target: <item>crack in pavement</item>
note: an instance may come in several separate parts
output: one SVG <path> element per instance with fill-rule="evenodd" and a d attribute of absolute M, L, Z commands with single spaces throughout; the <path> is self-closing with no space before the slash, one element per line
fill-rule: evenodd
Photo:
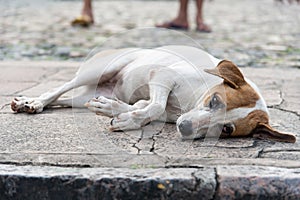
<path fill-rule="evenodd" d="M 7 103 L 3 105 L 0 107 L 0 110 L 3 110 L 5 107 L 10 105 L 12 103 Z"/>
<path fill-rule="evenodd" d="M 284 149 L 280 148 L 282 149 L 274 149 L 264 150 L 263 154 L 264 153 L 271 153 L 276 152 L 274 153 L 279 152 L 286 152 L 284 151 L 289 152 L 300 152 L 300 148 L 292 149 Z"/>
<path fill-rule="evenodd" d="M 208 168 L 200 167 L 195 170 L 195 171 L 191 173 L 192 178 L 193 176 L 194 181 L 193 185 L 194 187 L 190 189 L 190 191 L 196 194 L 199 193 L 202 195 L 198 197 L 200 198 L 198 199 L 215 199 L 215 198 L 217 194 L 217 189 L 219 184 L 217 178 L 217 171 L 216 167 L 210 168 L 211 169 L 212 169 L 213 176 L 209 176 L 209 175 L 205 173 L 205 170 L 210 169 Z"/>
<path fill-rule="evenodd" d="M 10 96 L 16 96 L 17 94 L 20 98 L 20 96 L 24 96 L 22 95 L 18 95 L 19 94 L 17 93 L 22 93 L 22 92 L 33 88 L 39 85 L 40 84 L 42 83 L 40 82 L 34 82 L 35 84 L 31 86 L 18 90 L 11 94 Z"/>
<path fill-rule="evenodd" d="M 35 82 L 35 84 L 26 88 L 24 88 L 15 92 L 14 93 L 9 96 L 11 96 L 18 95 L 16 94 L 21 93 L 25 91 L 33 88 L 41 84 L 43 84 L 42 80 L 44 80 L 48 77 L 52 76 L 60 72 L 60 69 L 56 69 L 54 70 L 53 71 L 53 72 L 50 71 L 44 74 L 40 77 L 39 77 L 37 81 L 33 81 L 34 84 Z M 47 70 L 47 68 L 43 68 L 41 69 L 45 69 L 46 72 Z"/>
<path fill-rule="evenodd" d="M 216 183 L 214 190 L 213 198 L 211 199 L 216 199 L 217 192 L 220 185 L 220 182 L 218 180 L 219 175 L 218 175 L 216 167 L 213 168 L 215 176 L 214 178 Z"/>
<path fill-rule="evenodd" d="M 75 168 L 91 168 L 95 166 L 88 164 L 71 164 L 57 163 L 43 162 L 39 162 L 29 161 L 25 162 L 9 161 L 0 161 L 0 164 L 3 165 L 7 165 L 24 166 L 43 166 L 58 167 Z"/>
<path fill-rule="evenodd" d="M 142 150 L 142 149 L 137 146 L 138 143 L 143 139 L 144 131 L 145 130 L 141 129 L 141 134 L 137 141 L 135 142 L 137 143 L 133 143 L 132 147 L 136 149 L 137 149 L 137 155 L 139 155 Z"/>
<path fill-rule="evenodd" d="M 300 118 L 300 113 L 296 112 L 298 111 L 293 111 L 289 110 L 276 106 L 274 107 L 268 107 L 271 108 L 286 112 L 293 114 L 294 114 Z"/>
<path fill-rule="evenodd" d="M 153 135 L 151 138 L 153 141 L 152 145 L 150 149 L 150 152 L 154 153 L 154 154 L 158 155 L 155 151 L 155 146 L 157 138 L 158 135 L 162 133 L 161 129 L 160 131 L 159 131 L 154 134 Z"/>
<path fill-rule="evenodd" d="M 152 141 L 151 147 L 150 147 L 148 151 L 151 153 L 152 153 L 159 156 L 155 151 L 155 144 L 157 139 L 156 137 L 163 131 L 158 131 L 154 133 L 153 134 L 149 139 L 151 139 Z M 144 137 L 144 130 L 142 129 L 141 137 L 135 142 L 137 143 L 133 143 L 132 147 L 136 149 L 137 149 L 138 153 L 136 154 L 140 154 L 144 149 L 139 147 L 138 144 L 144 139 L 148 139 Z"/>
<path fill-rule="evenodd" d="M 54 76 L 54 75 L 59 73 L 61 70 L 62 69 L 53 69 L 52 67 L 53 71 L 52 74 L 50 70 L 49 72 L 42 75 L 39 79 L 40 81 L 46 79 L 48 77 Z M 42 70 L 43 68 L 46 72 L 48 68 L 43 67 Z"/>
<path fill-rule="evenodd" d="M 282 108 L 281 106 L 282 106 L 284 102 L 286 102 L 284 98 L 283 97 L 283 93 L 280 89 L 279 92 L 279 96 L 281 100 L 282 101 L 278 104 L 268 106 L 266 107 L 271 108 L 286 112 L 294 114 L 299 117 L 300 117 L 300 113 L 299 113 L 296 111 L 294 111 Z"/>
<path fill-rule="evenodd" d="M 141 149 L 137 146 L 136 145 L 140 142 L 141 138 L 138 142 L 137 140 L 137 143 L 135 143 L 131 146 L 136 149 L 137 149 L 137 154 L 139 155 L 142 149 Z"/>

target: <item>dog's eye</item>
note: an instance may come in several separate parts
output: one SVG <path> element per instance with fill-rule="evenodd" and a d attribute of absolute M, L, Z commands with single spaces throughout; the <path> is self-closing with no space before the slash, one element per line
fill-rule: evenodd
<path fill-rule="evenodd" d="M 223 135 L 228 136 L 229 136 L 233 133 L 234 129 L 234 125 L 230 123 L 226 124 L 224 124 L 222 130 Z"/>
<path fill-rule="evenodd" d="M 209 106 L 211 109 L 216 108 L 218 104 L 218 100 L 216 96 L 217 95 L 213 95 L 213 98 L 212 96 L 210 103 L 209 101 Z"/>
<path fill-rule="evenodd" d="M 209 103 L 209 108 L 214 110 L 220 108 L 224 107 L 223 106 L 223 105 L 219 99 L 219 97 L 215 94 L 214 94 L 211 99 Z"/>

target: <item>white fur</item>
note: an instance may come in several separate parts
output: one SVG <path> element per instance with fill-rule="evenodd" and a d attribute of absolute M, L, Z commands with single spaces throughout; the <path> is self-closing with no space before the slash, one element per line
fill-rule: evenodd
<path fill-rule="evenodd" d="M 226 113 L 226 118 L 227 118 L 233 121 L 239 119 L 241 119 L 247 117 L 250 112 L 257 110 L 261 110 L 266 112 L 267 110 L 265 103 L 263 99 L 259 99 L 254 107 L 250 108 L 236 108 L 231 110 L 227 112 Z"/>

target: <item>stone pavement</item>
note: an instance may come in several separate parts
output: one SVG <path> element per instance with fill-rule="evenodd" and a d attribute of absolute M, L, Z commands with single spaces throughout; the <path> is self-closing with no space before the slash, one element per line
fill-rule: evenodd
<path fill-rule="evenodd" d="M 32 1 L 13 1 L 1 2 L 0 77 L 0 199 L 96 199 L 100 198 L 113 199 L 230 199 L 234 198 L 263 199 L 300 199 L 300 193 L 300 105 L 299 74 L 300 62 L 300 6 L 292 5 L 279 5 L 267 0 L 259 1 L 218 0 L 205 3 L 205 17 L 215 32 L 208 34 L 197 33 L 192 30 L 186 33 L 182 32 L 155 31 L 146 28 L 173 16 L 172 10 L 176 10 L 177 3 L 172 1 L 95 1 L 96 18 L 97 24 L 89 29 L 71 28 L 68 22 L 80 11 L 80 1 Z M 201 45 L 215 56 L 232 60 L 242 67 L 242 71 L 259 86 L 267 102 L 271 116 L 271 124 L 279 130 L 294 133 L 298 139 L 295 144 L 278 143 L 247 138 L 219 139 L 215 145 L 204 140 L 190 141 L 182 141 L 173 124 L 164 124 L 163 130 L 151 131 L 162 124 L 145 127 L 143 131 L 117 132 L 110 133 L 107 129 L 110 119 L 98 116 L 83 109 L 55 108 L 38 115 L 14 114 L 10 111 L 9 102 L 17 95 L 36 96 L 48 89 L 59 86 L 72 77 L 83 60 L 94 47 L 102 48 L 132 46 L 143 46 L 148 47 L 169 44 L 182 44 L 195 45 L 194 41 Z M 192 7 L 191 16 L 195 13 Z"/>

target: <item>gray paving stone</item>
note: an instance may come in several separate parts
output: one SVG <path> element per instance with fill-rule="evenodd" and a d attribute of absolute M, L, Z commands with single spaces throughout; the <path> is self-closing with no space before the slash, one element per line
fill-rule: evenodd
<path fill-rule="evenodd" d="M 19 61 L 13 60 L 15 61 L 1 61 L 0 64 L 1 70 L 2 68 L 4 69 L 8 67 L 11 69 L 15 68 L 19 68 L 18 69 L 17 71 L 22 69 L 23 68 L 33 68 L 38 70 L 38 71 L 47 69 L 48 70 L 55 71 L 53 72 L 55 75 L 55 72 L 59 72 L 60 69 L 68 68 L 72 68 L 77 69 L 80 65 L 80 63 L 79 62 L 69 61 L 43 61 L 45 60 L 39 61 L 33 61 L 35 62 L 29 61 Z M 5 77 L 5 75 L 2 76 Z M 16 77 L 11 77 L 14 78 Z"/>
<path fill-rule="evenodd" d="M 166 169 L 162 168 L 156 169 L 138 169 L 86 168 L 70 168 L 48 167 L 18 167 L 10 165 L 0 165 L 0 195 L 1 199 L 11 198 L 16 199 L 71 199 L 75 198 L 82 199 L 171 199 L 181 199 L 185 198 L 192 199 L 211 199 L 214 195 L 216 184 L 214 177 L 214 170 L 209 168 L 199 169 Z"/>
<path fill-rule="evenodd" d="M 30 88 L 22 91 L 17 94 L 18 95 L 34 97 L 37 97 L 41 95 L 41 94 L 51 90 L 60 86 L 64 84 L 66 82 L 64 81 L 59 81 L 45 80 L 38 84 L 37 84 Z M 73 94 L 65 94 L 64 96 L 66 97 Z"/>
<path fill-rule="evenodd" d="M 298 75 L 294 78 L 291 77 L 291 80 L 287 82 L 283 85 L 282 91 L 282 95 L 285 100 L 280 107 L 286 110 L 290 110 L 297 113 L 299 117 L 300 115 L 300 108 L 299 104 L 300 94 L 300 90 L 299 83 L 300 77 L 299 73 L 296 74 Z"/>
<path fill-rule="evenodd" d="M 0 85 L 1 83 L 2 87 L 0 87 L 0 95 L 7 96 L 7 95 L 10 96 L 10 95 L 19 96 L 18 94 L 27 89 L 34 87 L 36 84 L 37 86 L 37 82 L 23 82 L 25 83 L 19 82 L 2 82 L 0 79 Z M 6 87 L 3 87 L 4 86 Z"/>
<path fill-rule="evenodd" d="M 266 167 L 270 166 L 286 168 L 299 168 L 300 164 L 298 160 L 282 160 L 271 158 L 261 158 L 257 159 L 241 158 L 228 158 L 224 159 L 220 158 L 205 158 L 197 156 L 191 156 L 185 155 L 187 156 L 169 156 L 167 161 L 165 165 L 170 168 L 175 167 L 213 167 L 221 165 L 232 166 L 238 165 L 249 166 L 266 166 Z"/>
<path fill-rule="evenodd" d="M 300 149 L 299 149 L 292 151 L 291 150 L 289 151 L 283 149 L 276 151 L 274 149 L 274 153 L 271 149 L 267 150 L 266 152 L 266 150 L 261 153 L 260 157 L 263 158 L 270 158 L 282 160 L 300 160 Z"/>
<path fill-rule="evenodd" d="M 65 82 L 70 80 L 74 77 L 74 73 L 75 75 L 78 69 L 76 68 L 78 67 L 66 68 L 61 67 L 59 71 L 55 74 L 46 78 L 50 79 L 48 80 L 63 81 Z"/>
<path fill-rule="evenodd" d="M 55 69 L 47 68 L 48 69 L 42 68 L 43 67 L 37 68 L 27 67 L 23 66 L 21 62 L 17 63 L 21 66 L 6 66 L 1 67 L 0 79 L 2 83 L 9 81 L 19 82 L 32 82 L 33 80 L 37 81 L 41 79 L 44 76 L 48 74 L 51 74 L 55 72 Z"/>
<path fill-rule="evenodd" d="M 241 166 L 235 166 L 231 167 L 225 166 L 217 167 L 218 187 L 216 194 L 216 199 L 279 199 L 296 199 L 300 198 L 300 187 L 299 189 L 300 182 L 299 169 L 290 169 L 269 167 Z"/>
<path fill-rule="evenodd" d="M 96 122 L 95 116 L 91 113 L 77 113 L 80 117 L 81 121 L 74 117 L 72 111 L 70 110 L 62 114 L 63 113 L 57 114 L 48 113 L 38 115 L 16 114 L 8 114 L 2 115 L 1 124 L 1 137 L 5 145 L 1 145 L 1 150 L 9 152 L 25 152 L 29 151 L 54 152 L 98 152 L 98 151 L 107 153 L 116 151 L 112 148 L 108 148 L 110 143 L 106 143 L 108 146 L 105 146 L 104 137 L 100 133 L 101 124 L 97 124 L 95 128 L 90 128 L 88 132 L 84 133 L 84 130 L 88 127 L 93 127 Z M 98 146 L 97 141 L 102 141 L 103 144 Z M 9 121 L 4 119 L 9 116 Z M 105 131 L 104 126 L 101 131 Z M 94 145 L 89 142 L 93 141 Z"/>
<path fill-rule="evenodd" d="M 1 96 L 0 101 L 0 114 L 7 113 L 11 113 L 10 104 L 12 100 L 15 97 L 11 96 Z M 1 117 L 0 118 L 3 116 L 1 115 L 0 115 Z"/>

